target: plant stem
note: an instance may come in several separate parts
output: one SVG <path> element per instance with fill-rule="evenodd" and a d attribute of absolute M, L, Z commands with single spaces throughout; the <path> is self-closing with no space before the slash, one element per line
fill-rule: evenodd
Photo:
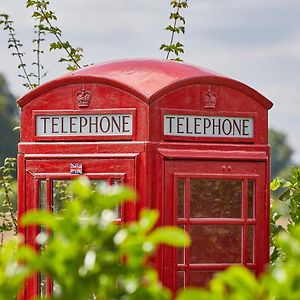
<path fill-rule="evenodd" d="M 1 181 L 3 182 L 2 186 L 3 185 L 5 196 L 5 200 L 8 205 L 9 209 L 9 213 L 14 227 L 14 233 L 17 234 L 18 228 L 17 220 L 15 216 L 12 208 L 12 204 L 10 200 L 9 194 L 9 190 L 8 189 L 5 181 L 2 174 L 1 175 Z"/>
<path fill-rule="evenodd" d="M 41 30 L 40 28 L 41 24 L 41 20 L 40 20 L 38 28 L 37 45 L 37 84 L 39 87 L 41 80 L 41 73 L 40 56 L 40 47 L 41 43 L 40 42 L 41 34 Z"/>
<path fill-rule="evenodd" d="M 175 32 L 173 29 L 171 36 L 169 45 L 170 47 L 173 43 Z M 173 28 L 175 28 L 177 24 L 177 20 L 175 17 L 174 21 Z M 170 49 L 167 53 L 166 58 L 167 61 L 168 59 L 171 51 Z M 179 9 L 181 8 L 177 7 L 176 15 L 177 14 L 179 13 Z M 182 1 L 180 0 L 179 0 L 178 4 L 179 3 Z"/>
<path fill-rule="evenodd" d="M 54 30 L 53 33 L 58 41 L 60 43 L 67 53 L 68 57 L 71 58 L 71 59 L 76 66 L 76 67 L 80 69 L 81 67 L 76 61 L 73 57 L 69 51 L 64 45 L 64 44 L 60 38 L 60 37 Z M 43 16 L 47 23 L 50 27 L 52 29 L 54 28 L 49 20 L 42 7 L 39 7 L 40 10 Z"/>
<path fill-rule="evenodd" d="M 29 78 L 29 76 L 26 70 L 24 65 L 25 65 L 23 60 L 22 57 L 22 53 L 20 51 L 13 32 L 12 28 L 8 22 L 8 20 L 6 20 L 6 24 L 9 30 L 9 33 L 11 37 L 14 44 L 14 48 L 16 49 L 18 58 L 19 58 L 21 69 L 22 67 L 23 72 L 28 83 L 30 89 L 33 89 L 33 86 Z"/>

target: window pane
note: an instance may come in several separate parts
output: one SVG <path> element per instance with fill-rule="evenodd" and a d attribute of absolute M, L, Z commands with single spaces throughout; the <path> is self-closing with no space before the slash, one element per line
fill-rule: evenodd
<path fill-rule="evenodd" d="M 189 271 L 188 281 L 188 285 L 191 286 L 196 286 L 207 287 L 209 282 L 213 276 L 216 272 L 217 271 L 210 271 L 204 270 L 206 271 Z"/>
<path fill-rule="evenodd" d="M 39 183 L 39 198 L 40 204 L 39 202 L 40 208 L 40 209 L 45 210 L 47 210 L 47 206 L 46 191 L 46 181 L 44 180 L 40 180 Z"/>
<path fill-rule="evenodd" d="M 254 254 L 253 256 L 254 250 L 254 230 L 255 226 L 253 225 L 248 225 L 247 228 L 247 259 L 247 263 L 253 263 L 254 261 Z"/>
<path fill-rule="evenodd" d="M 253 180 L 249 180 L 248 183 L 248 218 L 253 218 L 254 216 L 254 206 L 255 200 L 254 202 L 255 192 L 255 181 Z"/>
<path fill-rule="evenodd" d="M 121 218 L 121 207 L 119 206 L 118 205 L 115 209 L 116 218 L 119 219 Z M 112 185 L 116 185 L 120 186 L 121 184 L 121 179 L 113 179 L 112 181 Z"/>
<path fill-rule="evenodd" d="M 184 287 L 185 271 L 178 271 L 177 274 L 177 289 L 183 288 Z"/>
<path fill-rule="evenodd" d="M 72 181 L 68 180 L 54 180 L 53 183 L 53 201 L 52 206 L 53 212 L 58 212 L 62 210 L 66 202 L 71 200 L 75 197 L 70 192 L 68 188 Z M 99 180 L 93 179 L 90 180 L 92 190 L 95 191 L 99 185 L 103 184 L 107 184 L 108 180 L 106 179 L 101 179 Z M 121 184 L 121 183 L 120 179 L 113 179 L 112 182 L 113 185 L 117 185 Z M 116 210 L 117 218 L 120 218 L 120 211 L 119 206 Z"/>
<path fill-rule="evenodd" d="M 181 247 L 177 248 L 177 263 L 180 264 L 184 264 L 185 262 L 184 256 L 185 254 L 185 249 L 184 247 Z M 184 229 L 184 226 L 183 225 L 179 225 L 181 226 L 177 226 L 180 227 L 182 229 Z"/>
<path fill-rule="evenodd" d="M 177 184 L 177 214 L 178 218 L 182 218 L 184 217 L 185 209 L 185 179 L 178 179 Z"/>
<path fill-rule="evenodd" d="M 53 199 L 52 208 L 53 212 L 58 212 L 62 211 L 63 207 L 64 207 L 65 203 L 73 199 L 75 197 L 70 192 L 68 188 L 71 182 L 70 180 L 54 180 L 53 183 Z"/>
<path fill-rule="evenodd" d="M 102 184 L 107 184 L 107 180 L 105 179 L 98 180 L 92 179 L 90 179 L 91 187 L 93 191 L 96 191 L 97 187 Z"/>
<path fill-rule="evenodd" d="M 238 180 L 226 180 L 204 179 L 191 179 L 190 184 L 190 214 L 192 218 L 237 218 L 241 217 L 242 195 L 242 181 Z"/>
<path fill-rule="evenodd" d="M 192 242 L 190 249 L 190 263 L 241 263 L 241 245 L 242 225 L 190 225 L 190 233 Z"/>

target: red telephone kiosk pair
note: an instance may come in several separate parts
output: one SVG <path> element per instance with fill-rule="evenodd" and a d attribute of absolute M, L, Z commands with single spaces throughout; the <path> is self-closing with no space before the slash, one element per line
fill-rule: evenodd
<path fill-rule="evenodd" d="M 268 260 L 269 244 L 269 181 L 270 149 L 268 143 L 268 109 L 272 108 L 272 103 L 256 91 L 240 82 L 201 68 L 177 62 L 154 60 L 125 60 L 90 66 L 66 75 L 43 85 L 26 94 L 18 102 L 21 109 L 21 138 L 18 157 L 19 218 L 29 209 L 42 207 L 52 210 L 59 210 L 61 206 L 59 187 L 80 174 L 84 174 L 94 181 L 106 181 L 110 184 L 126 184 L 136 189 L 140 196 L 140 201 L 121 210 L 119 219 L 124 222 L 135 219 L 142 206 L 158 209 L 161 215 L 160 225 L 180 226 L 190 234 L 193 244 L 188 248 L 180 249 L 162 248 L 156 256 L 156 266 L 164 284 L 173 290 L 190 285 L 204 286 L 215 273 L 232 265 L 241 264 L 246 266 L 255 274 L 260 274 Z M 22 298 L 29 299 L 40 291 L 40 278 L 36 276 L 27 283 Z M 21 229 L 27 242 L 34 245 L 36 229 Z M 52 292 L 50 283 L 48 293 Z"/>

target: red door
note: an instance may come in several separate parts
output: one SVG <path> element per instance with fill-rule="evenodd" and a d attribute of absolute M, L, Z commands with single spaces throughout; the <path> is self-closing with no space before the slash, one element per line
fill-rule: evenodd
<path fill-rule="evenodd" d="M 26 188 L 25 195 L 25 200 L 26 210 L 37 208 L 58 212 L 63 207 L 63 202 L 72 200 L 72 195 L 68 194 L 67 188 L 71 180 L 79 175 L 71 173 L 78 171 L 82 168 L 83 175 L 88 176 L 94 186 L 102 182 L 106 182 L 110 185 L 119 184 L 121 185 L 126 184 L 135 187 L 134 168 L 135 163 L 133 159 L 116 159 L 112 158 L 108 159 L 82 158 L 78 157 L 74 158 L 26 160 L 26 169 L 25 184 Z M 49 278 L 43 273 L 32 278 L 26 282 L 25 294 L 23 299 L 30 299 L 38 295 L 43 297 L 51 295 L 55 287 Z M 126 221 L 135 219 L 135 204 L 131 202 L 116 210 L 117 217 L 116 222 L 119 223 Z M 25 232 L 26 242 L 38 248 L 35 242 L 36 235 L 43 229 L 35 227 L 28 227 Z"/>
<path fill-rule="evenodd" d="M 241 264 L 246 266 L 256 274 L 262 271 L 263 266 L 268 259 L 268 255 L 263 244 L 268 243 L 268 234 L 265 229 L 268 216 L 264 206 L 265 198 L 265 162 L 205 161 L 193 160 L 185 161 L 173 160 L 165 162 L 165 175 L 166 173 L 164 220 L 165 224 L 178 226 L 186 230 L 191 236 L 192 242 L 191 247 L 177 250 L 170 248 L 164 248 L 164 283 L 175 292 L 179 287 L 192 286 L 205 286 L 209 280 L 215 273 L 232 265 Z"/>

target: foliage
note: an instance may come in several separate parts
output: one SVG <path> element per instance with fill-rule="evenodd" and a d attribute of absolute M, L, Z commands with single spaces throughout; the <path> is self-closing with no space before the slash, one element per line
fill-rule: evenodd
<path fill-rule="evenodd" d="M 258 278 L 254 277 L 251 271 L 244 267 L 240 266 L 235 266 L 230 268 L 225 271 L 218 274 L 210 281 L 208 289 L 192 289 L 180 292 L 176 300 L 189 300 L 193 299 L 202 300 L 293 300 L 300 299 L 300 288 L 299 284 L 300 272 L 300 226 L 298 224 L 289 231 L 280 233 L 276 239 L 276 246 L 281 249 L 284 259 L 280 261 L 277 261 L 275 265 L 270 266 L 266 272 Z"/>
<path fill-rule="evenodd" d="M 75 70 L 80 68 L 80 64 L 83 54 L 83 49 L 79 47 L 78 48 L 74 48 L 69 41 L 64 41 L 62 38 L 62 33 L 60 29 L 52 24 L 57 21 L 57 17 L 53 11 L 49 9 L 49 1 L 43 0 L 26 0 L 26 8 L 33 8 L 32 18 L 35 20 L 34 29 L 35 37 L 32 42 L 34 46 L 33 51 L 36 55 L 36 60 L 31 64 L 36 68 L 35 72 L 29 72 L 28 68 L 24 60 L 25 53 L 22 50 L 23 45 L 19 39 L 17 39 L 13 21 L 10 16 L 4 13 L 0 13 L 0 23 L 3 27 L 3 30 L 8 32 L 8 48 L 13 49 L 12 55 L 17 57 L 19 61 L 18 67 L 21 71 L 20 77 L 26 81 L 22 84 L 27 88 L 32 89 L 41 84 L 41 79 L 45 77 L 47 73 L 43 71 L 44 67 L 41 62 L 41 56 L 44 52 L 41 46 L 45 39 L 45 34 L 53 35 L 57 41 L 50 43 L 50 51 L 56 49 L 65 51 L 66 55 L 60 58 L 58 62 L 67 62 L 67 70 Z"/>
<path fill-rule="evenodd" d="M 21 287 L 24 281 L 31 273 L 31 268 L 23 264 L 19 264 L 18 261 L 22 260 L 35 255 L 32 249 L 26 246 L 22 246 L 18 245 L 17 240 L 11 240 L 5 244 L 3 248 L 0 247 L 0 300 L 12 300 L 17 299 L 17 292 Z"/>
<path fill-rule="evenodd" d="M 17 221 L 15 213 L 14 201 L 15 199 L 14 195 L 14 191 L 12 190 L 13 174 L 16 168 L 16 158 L 6 158 L 3 166 L 0 167 L 0 195 L 4 198 L 1 204 L 0 213 L 1 224 L 0 225 L 0 249 L 3 244 L 3 239 L 4 233 L 13 230 L 16 236 L 17 232 Z"/>
<path fill-rule="evenodd" d="M 13 130 L 18 124 L 18 111 L 14 95 L 10 91 L 7 83 L 4 77 L 0 73 L 0 138 L 1 136 L 0 143 L 0 165 L 3 164 L 5 157 L 12 157 L 16 156 L 17 150 L 17 145 L 19 138 L 18 131 Z"/>
<path fill-rule="evenodd" d="M 22 85 L 30 89 L 34 87 L 34 85 L 31 81 L 30 75 L 27 71 L 25 61 L 24 63 L 23 57 L 25 54 L 22 50 L 23 45 L 20 40 L 16 38 L 16 32 L 15 34 L 14 24 L 13 20 L 11 20 L 9 15 L 5 14 L 0 14 L 0 25 L 3 25 L 3 29 L 8 32 L 8 48 L 10 48 L 14 49 L 12 53 L 13 56 L 17 56 L 19 61 L 18 68 L 19 69 L 21 69 L 23 74 L 19 74 L 19 77 L 26 78 L 26 82 Z"/>
<path fill-rule="evenodd" d="M 76 300 L 93 299 L 170 299 L 170 292 L 159 283 L 158 274 L 148 261 L 160 243 L 179 247 L 186 246 L 191 242 L 185 232 L 179 228 L 169 227 L 154 228 L 158 218 L 158 212 L 154 210 L 142 210 L 138 221 L 125 224 L 116 224 L 115 207 L 127 201 L 132 201 L 135 197 L 135 193 L 127 187 L 101 185 L 97 190 L 93 191 L 90 181 L 86 178 L 81 178 L 71 185 L 72 192 L 75 196 L 74 200 L 66 202 L 66 206 L 58 215 L 47 211 L 32 211 L 23 218 L 22 225 L 27 226 L 37 225 L 42 229 L 36 239 L 42 250 L 38 253 L 31 250 L 29 246 L 23 246 L 16 250 L 17 257 L 22 259 L 22 265 L 17 266 L 13 256 L 4 250 L 4 260 L 0 266 L 0 290 L 4 296 L 0 299 L 11 299 L 12 292 L 9 288 L 6 295 L 7 274 L 6 269 L 13 269 L 10 280 L 15 283 L 13 287 L 15 292 L 20 285 L 20 275 L 23 279 L 34 272 L 38 272 L 49 275 L 55 282 L 55 292 L 52 299 Z M 15 267 L 22 268 L 17 272 Z"/>
<path fill-rule="evenodd" d="M 282 172 L 284 172 L 289 164 L 291 164 L 291 159 L 293 152 L 292 148 L 291 147 L 288 143 L 286 134 L 282 132 L 274 130 L 275 129 L 269 129 L 269 143 L 271 146 L 271 178 L 273 179 L 277 176 L 283 176 Z"/>
<path fill-rule="evenodd" d="M 32 16 L 39 24 L 38 28 L 45 34 L 49 34 L 54 35 L 57 41 L 50 44 L 50 51 L 56 49 L 64 50 L 68 56 L 59 58 L 59 62 L 68 62 L 67 70 L 75 70 L 81 68 L 79 64 L 83 54 L 82 55 L 83 49 L 81 48 L 75 48 L 71 45 L 69 41 L 62 41 L 62 32 L 60 28 L 53 25 L 53 22 L 57 21 L 57 17 L 53 11 L 49 9 L 49 1 L 43 0 L 27 0 L 27 8 L 34 8 L 34 12 L 33 12 Z"/>
<path fill-rule="evenodd" d="M 281 256 L 280 249 L 276 248 L 275 238 L 278 233 L 285 230 L 289 231 L 296 226 L 300 224 L 300 167 L 292 169 L 290 177 L 287 179 L 280 178 L 278 177 L 273 180 L 271 184 L 271 190 L 276 191 L 280 191 L 279 200 L 286 206 L 288 213 L 287 230 L 281 225 L 278 222 L 282 215 L 278 209 L 271 208 L 271 235 L 270 239 L 271 243 L 271 262 L 273 262 Z"/>
<path fill-rule="evenodd" d="M 161 50 L 166 52 L 166 59 L 169 59 L 169 58 L 171 54 L 175 55 L 175 57 L 171 58 L 171 60 L 179 61 L 183 60 L 179 57 L 180 53 L 184 53 L 183 45 L 184 47 L 184 45 L 179 42 L 174 42 L 175 34 L 185 33 L 185 18 L 180 14 L 181 10 L 188 7 L 188 1 L 186 0 L 171 0 L 170 4 L 174 9 L 174 11 L 170 13 L 169 19 L 174 22 L 172 23 L 174 24 L 168 25 L 165 29 L 171 33 L 171 36 L 169 44 L 161 44 L 160 49 Z"/>

